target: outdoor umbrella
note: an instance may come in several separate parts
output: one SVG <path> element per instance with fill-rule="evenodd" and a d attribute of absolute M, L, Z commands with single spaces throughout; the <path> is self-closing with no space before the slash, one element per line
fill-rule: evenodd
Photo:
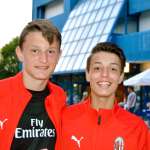
<path fill-rule="evenodd" d="M 127 86 L 149 86 L 150 84 L 150 69 L 148 69 L 144 71 L 128 79 L 124 81 L 124 85 Z"/>

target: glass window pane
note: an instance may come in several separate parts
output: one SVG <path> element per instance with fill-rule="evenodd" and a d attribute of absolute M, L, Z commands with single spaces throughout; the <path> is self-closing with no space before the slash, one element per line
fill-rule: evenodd
<path fill-rule="evenodd" d="M 82 63 L 83 59 L 85 55 L 86 54 L 80 54 L 79 56 L 78 54 L 77 60 L 74 65 L 73 68 L 73 70 L 78 70 L 80 67 Z"/>
<path fill-rule="evenodd" d="M 103 0 L 97 0 L 95 7 L 95 9 L 99 9 L 101 6 Z"/>
<path fill-rule="evenodd" d="M 64 47 L 60 48 L 62 49 L 62 56 L 66 56 L 70 45 L 70 43 L 64 44 Z"/>
<path fill-rule="evenodd" d="M 96 32 L 96 35 L 101 35 L 103 32 L 106 22 L 104 21 L 103 22 L 99 22 L 101 23 L 99 24 Z"/>
<path fill-rule="evenodd" d="M 108 21 L 107 22 L 105 26 L 104 32 L 102 33 L 107 34 L 109 34 L 110 33 L 115 22 L 115 21 L 114 17 L 113 19 L 111 19 Z"/>
<path fill-rule="evenodd" d="M 96 46 L 96 45 L 99 41 L 99 36 L 97 36 L 93 38 L 93 41 L 92 41 L 95 46 Z"/>
<path fill-rule="evenodd" d="M 90 30 L 92 25 L 87 25 L 84 29 L 84 30 L 81 36 L 81 39 L 85 39 L 87 36 Z"/>
<path fill-rule="evenodd" d="M 93 37 L 94 36 L 96 31 L 99 24 L 100 23 L 97 23 L 93 24 L 91 29 L 88 35 L 88 37 Z"/>
<path fill-rule="evenodd" d="M 97 11 L 93 11 L 95 12 L 92 12 L 88 22 L 88 24 L 93 23 L 95 22 L 95 18 L 97 13 Z"/>
<path fill-rule="evenodd" d="M 103 19 L 108 19 L 111 14 L 113 6 L 112 5 L 108 7 L 107 7 L 105 11 L 105 16 L 104 14 L 102 19 L 105 20 Z"/>
<path fill-rule="evenodd" d="M 80 29 L 79 27 L 75 35 L 74 34 L 72 38 L 74 38 L 74 40 L 79 40 L 81 36 L 82 32 L 83 34 L 84 27 L 80 27 Z"/>
<path fill-rule="evenodd" d="M 75 50 L 76 50 L 77 42 L 70 43 L 71 47 L 70 45 L 68 52 L 67 53 L 67 55 L 72 55 Z"/>
<path fill-rule="evenodd" d="M 72 19 L 68 19 L 65 25 L 64 24 L 63 32 L 67 30 L 69 28 L 70 24 L 70 23 Z"/>
<path fill-rule="evenodd" d="M 92 39 L 93 38 L 89 38 L 85 40 L 82 48 L 81 53 L 86 53 L 89 49 Z"/>
<path fill-rule="evenodd" d="M 81 22 L 83 19 L 83 15 L 81 15 L 81 17 L 80 15 L 76 21 L 75 25 L 75 29 L 76 28 L 80 26 Z"/>
<path fill-rule="evenodd" d="M 100 42 L 104 42 L 107 41 L 108 37 L 108 34 L 101 36 L 100 41 Z"/>
<path fill-rule="evenodd" d="M 64 59 L 64 57 L 60 57 L 58 64 L 56 65 L 55 72 L 56 72 L 60 71 L 62 63 Z"/>
<path fill-rule="evenodd" d="M 68 40 L 69 35 L 70 37 L 70 31 L 66 31 L 68 32 L 65 32 L 64 37 L 62 43 L 66 43 Z"/>
<path fill-rule="evenodd" d="M 109 3 L 109 4 L 113 4 L 116 3 L 117 0 L 110 0 Z"/>
<path fill-rule="evenodd" d="M 106 7 L 108 3 L 109 0 L 103 0 L 103 2 L 101 6 L 102 7 Z"/>
<path fill-rule="evenodd" d="M 95 22 L 101 21 L 102 16 L 103 16 L 105 8 L 104 10 L 104 8 L 98 11 L 95 21 L 97 21 Z"/>
<path fill-rule="evenodd" d="M 84 1 L 84 6 L 82 11 L 81 12 L 82 14 L 86 13 L 90 3 L 90 1 L 86 1 L 85 3 Z"/>
<path fill-rule="evenodd" d="M 70 58 L 68 65 L 66 69 L 68 71 L 72 71 L 74 63 L 76 62 L 77 58 L 77 56 L 75 55 L 71 57 Z"/>
<path fill-rule="evenodd" d="M 75 15 L 76 16 L 80 15 L 82 10 L 84 6 L 83 2 L 82 4 L 78 5 L 80 6 L 78 7 L 76 12 Z"/>
<path fill-rule="evenodd" d="M 62 42 L 61 47 L 60 49 L 63 50 L 66 44 L 63 44 Z"/>
<path fill-rule="evenodd" d="M 70 14 L 69 18 L 71 18 L 75 15 L 76 9 L 73 9 Z"/>
<path fill-rule="evenodd" d="M 91 42 L 91 44 L 88 50 L 88 52 L 91 52 L 95 45 L 95 43 Z"/>
<path fill-rule="evenodd" d="M 85 40 L 80 40 L 82 41 L 79 41 L 75 50 L 74 51 L 73 55 L 81 54 L 80 53 L 80 52 L 82 48 L 84 41 Z"/>
<path fill-rule="evenodd" d="M 122 4 L 123 3 L 119 3 L 114 6 L 116 7 L 114 7 L 110 17 L 116 17 L 118 14 L 120 10 L 120 8 Z"/>
<path fill-rule="evenodd" d="M 68 40 L 68 42 L 70 42 L 74 41 L 74 38 L 77 32 L 77 29 L 73 29 L 75 30 L 70 30 L 70 34 Z"/>
<path fill-rule="evenodd" d="M 81 65 L 80 64 L 80 69 L 83 70 L 85 70 L 87 61 L 88 56 L 89 58 L 90 53 L 87 53 L 84 58 Z"/>
<path fill-rule="evenodd" d="M 62 36 L 62 40 L 64 38 L 65 34 L 65 32 L 63 30 L 61 34 Z"/>
<path fill-rule="evenodd" d="M 77 18 L 78 17 L 74 17 L 75 18 L 71 19 L 71 22 L 68 28 L 69 29 L 70 29 L 74 28 Z"/>
<path fill-rule="evenodd" d="M 93 10 L 95 5 L 96 0 L 91 0 L 90 3 L 88 10 L 89 12 Z"/>
<path fill-rule="evenodd" d="M 86 13 L 84 16 L 81 24 L 82 26 L 87 25 L 87 23 L 89 19 L 90 13 Z"/>
<path fill-rule="evenodd" d="M 97 37 L 93 38 L 93 39 L 88 50 L 88 52 L 91 52 L 92 50 L 96 45 L 98 43 L 99 37 Z"/>

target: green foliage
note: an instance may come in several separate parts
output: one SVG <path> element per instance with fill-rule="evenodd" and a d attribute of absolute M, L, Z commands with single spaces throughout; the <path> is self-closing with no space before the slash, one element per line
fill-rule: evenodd
<path fill-rule="evenodd" d="M 19 72 L 19 62 L 15 53 L 15 50 L 18 44 L 19 38 L 17 37 L 15 38 L 11 41 L 11 42 L 7 44 L 3 47 L 1 48 L 1 52 L 0 67 L 0 79 L 8 77 L 14 75 L 18 72 Z"/>

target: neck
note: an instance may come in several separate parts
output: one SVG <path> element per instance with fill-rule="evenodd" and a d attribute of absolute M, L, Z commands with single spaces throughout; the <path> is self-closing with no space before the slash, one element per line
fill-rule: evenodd
<path fill-rule="evenodd" d="M 49 80 L 39 80 L 32 78 L 33 77 L 23 75 L 23 81 L 25 88 L 26 88 L 33 91 L 40 91 L 44 90 L 47 85 L 48 81 Z"/>
<path fill-rule="evenodd" d="M 114 96 L 112 97 L 107 98 L 109 97 L 100 97 L 92 96 L 91 94 L 91 102 L 92 108 L 97 109 L 95 110 L 104 109 L 112 109 L 114 105 L 115 97 Z"/>

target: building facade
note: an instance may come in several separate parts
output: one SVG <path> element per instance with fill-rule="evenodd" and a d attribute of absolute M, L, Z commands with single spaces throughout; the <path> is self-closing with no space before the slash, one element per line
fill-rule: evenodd
<path fill-rule="evenodd" d="M 125 76 L 127 78 L 136 74 L 150 67 L 150 1 L 146 0 L 80 0 L 33 0 L 33 4 L 32 19 L 45 18 L 50 20 L 58 27 L 62 34 L 62 56 L 56 68 L 53 80 L 62 86 L 66 91 L 68 95 L 70 104 L 75 103 L 81 100 L 84 95 L 88 90 L 88 84 L 85 80 L 84 76 L 85 72 L 86 60 L 89 55 L 92 48 L 97 42 L 112 41 L 119 45 L 124 51 L 128 62 L 127 66 L 128 66 Z M 150 88 L 148 87 L 136 88 L 141 90 L 138 91 L 140 104 L 141 109 L 146 109 L 146 104 L 150 99 Z"/>

